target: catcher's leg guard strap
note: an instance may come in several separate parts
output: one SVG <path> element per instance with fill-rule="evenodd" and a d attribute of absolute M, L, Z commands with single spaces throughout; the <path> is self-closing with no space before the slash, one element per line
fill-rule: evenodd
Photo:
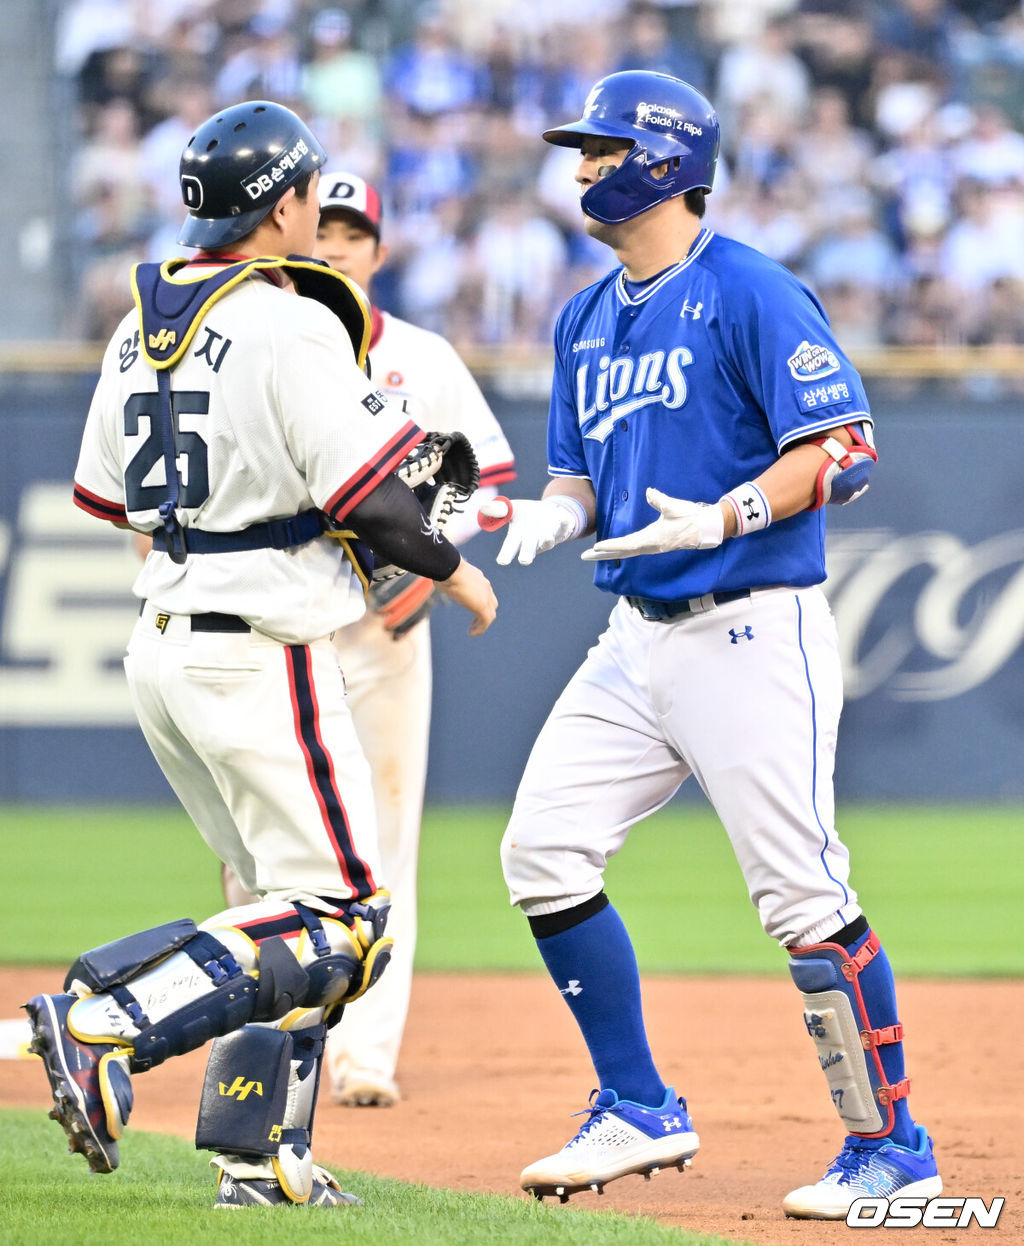
<path fill-rule="evenodd" d="M 131 1072 L 145 1072 L 168 1058 L 198 1048 L 214 1037 L 238 1028 L 251 1018 L 256 1004 L 257 983 L 226 945 L 211 934 L 191 926 L 191 935 L 186 937 L 186 923 L 173 923 L 112 943 L 80 959 L 72 970 L 81 989 L 85 972 L 96 993 L 82 996 L 70 1009 L 67 1025 L 76 1038 L 83 1042 L 132 1041 Z M 254 963 L 257 957 L 250 951 L 243 959 Z M 163 931 L 165 939 L 163 948 L 156 950 Z M 124 957 L 121 968 L 115 963 L 118 953 Z"/>
<path fill-rule="evenodd" d="M 304 957 L 310 984 L 305 1003 L 307 1007 L 334 1006 L 352 1001 L 362 995 L 380 976 L 390 959 L 393 940 L 384 936 L 390 904 L 384 901 L 373 904 L 352 901 L 347 907 L 346 922 L 324 919 L 306 906 L 296 903 L 295 907 L 305 927 L 313 957 Z"/>
<path fill-rule="evenodd" d="M 79 959 L 73 970 L 80 997 L 70 1010 L 67 1024 L 79 1041 L 133 1043 L 132 1072 L 145 1071 L 172 1056 L 190 1051 L 251 1021 L 284 1018 L 296 1008 L 331 1007 L 358 997 L 374 982 L 388 961 L 392 941 L 382 936 L 388 905 L 354 903 L 338 917 L 321 917 L 300 903 L 274 912 L 302 927 L 293 935 L 266 934 L 259 943 L 237 926 L 196 929 L 192 922 L 173 923 L 115 942 Z"/>
<path fill-rule="evenodd" d="M 895 1018 L 895 999 L 887 960 L 876 935 L 872 931 L 854 951 L 833 942 L 790 949 L 790 973 L 804 999 L 804 1021 L 816 1046 L 819 1062 L 829 1084 L 832 1100 L 849 1133 L 876 1137 L 885 1136 L 893 1130 L 896 1103 L 909 1094 L 909 1080 L 903 1075 L 902 1026 Z M 871 965 L 878 980 L 867 992 L 860 977 Z"/>
<path fill-rule="evenodd" d="M 224 1151 L 211 1162 L 237 1178 L 258 1177 L 277 1179 L 288 1198 L 295 1203 L 307 1202 L 312 1189 L 313 1175 L 311 1135 L 326 1033 L 320 1008 L 298 1014 L 290 1031 L 253 1024 L 213 1043 L 204 1084 L 196 1136 L 196 1148 Z"/>

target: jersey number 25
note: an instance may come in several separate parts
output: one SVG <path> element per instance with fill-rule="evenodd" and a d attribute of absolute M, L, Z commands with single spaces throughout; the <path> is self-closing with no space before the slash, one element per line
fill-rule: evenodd
<path fill-rule="evenodd" d="M 157 509 L 167 496 L 166 483 L 144 484 L 156 465 L 164 460 L 163 439 L 161 433 L 160 400 L 158 393 L 133 393 L 124 406 L 124 430 L 127 437 L 139 436 L 141 418 L 148 419 L 149 433 L 125 468 L 124 479 L 127 511 Z M 206 415 L 209 409 L 209 393 L 204 391 L 173 391 L 171 395 L 174 453 L 180 491 L 179 505 L 186 508 L 199 506 L 209 496 L 208 445 L 197 432 L 180 429 L 181 415 Z"/>

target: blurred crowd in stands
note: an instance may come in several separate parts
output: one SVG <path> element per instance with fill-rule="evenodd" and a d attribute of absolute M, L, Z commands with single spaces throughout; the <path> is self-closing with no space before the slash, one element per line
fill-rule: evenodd
<path fill-rule="evenodd" d="M 380 305 L 443 333 L 462 349 L 548 344 L 555 314 L 567 296 L 609 269 L 614 257 L 582 232 L 574 175 L 578 154 L 540 142 L 542 128 L 576 118 L 593 81 L 614 69 L 645 68 L 681 76 L 709 94 L 722 119 L 722 154 L 706 224 L 780 259 L 816 290 L 847 347 L 1024 343 L 1024 15 L 1021 0 L 434 0 L 159 0 L 65 0 L 56 30 L 56 67 L 74 99 L 76 135 L 69 174 L 76 273 L 68 333 L 104 340 L 126 308 L 128 267 L 133 261 L 186 254 L 174 241 L 183 212 L 177 181 L 177 158 L 198 122 L 220 107 L 251 98 L 272 98 L 299 111 L 326 145 L 332 166 L 359 172 L 382 190 L 391 258 L 374 291 Z"/>

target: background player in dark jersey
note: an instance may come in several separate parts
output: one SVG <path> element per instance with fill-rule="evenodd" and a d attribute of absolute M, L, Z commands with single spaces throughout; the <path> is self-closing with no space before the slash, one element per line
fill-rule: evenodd
<path fill-rule="evenodd" d="M 635 956 L 627 932 L 603 891 L 603 869 L 636 822 L 664 805 L 687 778 L 695 776 L 725 827 L 766 932 L 787 949 L 809 1032 L 848 1137 L 821 1181 L 788 1194 L 783 1209 L 795 1217 L 842 1218 L 858 1195 L 940 1194 L 931 1140 L 911 1118 L 892 972 L 849 883 L 849 854 L 835 832 L 832 775 L 843 687 L 834 624 L 824 594 L 824 503 L 847 503 L 864 492 L 874 455 L 869 408 L 860 378 L 832 336 L 825 313 L 813 294 L 777 263 L 701 226 L 718 154 L 719 123 L 709 102 L 688 84 L 664 75 L 631 70 L 604 78 L 591 91 L 581 120 L 543 135 L 548 142 L 581 149 L 578 180 L 587 232 L 612 247 L 622 266 L 571 299 L 558 319 L 548 437 L 550 482 L 541 501 L 515 500 L 499 563 L 527 562 L 559 542 L 596 531 L 595 583 L 618 597 L 608 629 L 559 698 L 531 753 L 502 847 L 511 900 L 524 910 L 546 965 L 582 1030 L 600 1082 L 584 1126 L 561 1151 L 527 1167 L 521 1184 L 539 1196 L 596 1188 L 621 1175 L 686 1164 L 699 1146 L 685 1102 L 662 1079 L 646 1040 Z M 722 987 L 741 1036 L 743 997 Z M 484 513 L 501 519 L 504 503 L 493 502 Z"/>

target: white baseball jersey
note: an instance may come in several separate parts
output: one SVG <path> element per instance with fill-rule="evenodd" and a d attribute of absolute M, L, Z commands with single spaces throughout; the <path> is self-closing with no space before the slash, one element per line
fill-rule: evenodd
<path fill-rule="evenodd" d="M 225 533 L 319 507 L 339 522 L 397 465 L 422 434 L 398 405 L 389 404 L 357 365 L 349 339 L 337 318 L 316 300 L 298 297 L 260 276 L 252 276 L 210 308 L 171 378 L 178 435 L 178 467 L 182 480 L 179 514 L 184 527 Z M 336 541 L 321 539 L 293 548 L 191 555 L 180 565 L 161 553 L 148 557 L 133 590 L 171 613 L 185 615 L 214 611 L 238 615 L 265 634 L 284 643 L 306 643 L 360 617 L 364 608 L 361 588 Z M 75 481 L 75 502 L 96 517 L 127 521 L 144 532 L 161 526 L 156 508 L 166 495 L 156 377 L 139 350 L 138 316 L 134 311 L 124 319 L 108 347 L 86 425 Z"/>
<path fill-rule="evenodd" d="M 318 903 L 372 895 L 381 884 L 370 771 L 357 740 L 330 634 L 364 610 L 361 588 L 338 542 L 322 537 L 289 548 L 188 554 L 180 564 L 158 549 L 150 553 L 134 589 L 146 602 L 129 643 L 124 668 L 140 725 L 162 770 L 209 846 L 234 870 L 245 888 L 275 899 Z M 170 373 L 170 410 L 178 487 L 177 514 L 186 533 L 230 533 L 319 508 L 341 523 L 422 437 L 422 431 L 386 401 L 358 365 L 349 333 L 326 307 L 261 276 L 249 276 L 215 298 L 216 284 L 198 286 L 194 274 L 222 276 L 224 267 L 200 261 L 180 278 L 166 274 L 148 296 L 170 323 L 156 332 L 147 325 L 147 351 L 175 345 L 180 357 Z M 168 496 L 164 440 L 167 426 L 155 371 L 141 350 L 137 314 L 124 319 L 108 348 L 86 425 L 75 482 L 75 503 L 98 517 L 157 531 L 160 505 Z M 177 300 L 204 299 L 198 321 L 173 317 Z"/>
<path fill-rule="evenodd" d="M 373 382 L 388 396 L 390 403 L 421 428 L 441 432 L 462 431 L 472 443 L 480 466 L 480 488 L 492 486 L 515 479 L 514 463 L 510 446 L 471 373 L 452 345 L 440 335 L 374 309 L 370 357 Z M 475 522 L 475 508 L 467 505 L 467 513 L 471 512 Z"/>
<path fill-rule="evenodd" d="M 388 931 L 396 940 L 388 970 L 370 993 L 346 1008 L 341 1023 L 331 1031 L 328 1042 L 328 1070 L 339 1093 L 358 1085 L 387 1086 L 394 1077 L 409 1004 L 417 929 L 417 871 L 422 805 L 427 766 L 432 681 L 429 625 L 421 623 L 397 639 L 386 630 L 380 616 L 369 611 L 362 620 L 337 632 L 334 643 L 346 679 L 348 702 L 373 778 L 382 868 L 393 900 Z M 389 403 L 422 428 L 440 432 L 461 431 L 471 440 L 478 459 L 483 490 L 514 479 L 515 467 L 509 443 L 467 367 L 453 347 L 441 336 L 374 308 L 369 357 L 373 381 L 388 395 Z M 471 499 L 462 515 L 454 516 L 444 533 L 458 544 L 477 531 L 475 499 Z"/>

